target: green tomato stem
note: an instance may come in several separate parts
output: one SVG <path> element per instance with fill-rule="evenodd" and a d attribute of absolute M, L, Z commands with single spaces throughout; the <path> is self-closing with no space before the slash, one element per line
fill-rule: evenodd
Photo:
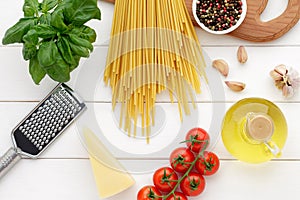
<path fill-rule="evenodd" d="M 189 168 L 181 178 L 180 178 L 175 186 L 171 192 L 166 195 L 162 196 L 161 198 L 164 200 L 165 200 L 172 195 L 175 195 L 175 192 L 180 185 L 180 184 L 184 178 L 188 176 L 188 175 L 191 171 L 199 158 L 203 156 L 204 156 L 204 152 L 207 146 L 208 146 L 208 142 L 209 141 L 205 140 L 205 144 L 201 151 L 199 152 L 195 158 L 195 159 L 191 164 Z"/>

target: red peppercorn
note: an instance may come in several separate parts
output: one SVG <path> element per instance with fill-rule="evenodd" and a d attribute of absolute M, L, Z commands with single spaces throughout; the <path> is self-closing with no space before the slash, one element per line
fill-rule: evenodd
<path fill-rule="evenodd" d="M 213 30 L 217 31 L 221 30 L 225 30 L 235 25 L 240 18 L 241 16 L 242 11 L 241 0 L 198 0 L 197 3 L 197 11 L 196 13 L 200 22 L 201 22 L 210 29 Z"/>

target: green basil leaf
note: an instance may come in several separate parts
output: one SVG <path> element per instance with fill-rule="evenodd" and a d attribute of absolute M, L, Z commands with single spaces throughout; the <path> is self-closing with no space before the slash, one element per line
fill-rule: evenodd
<path fill-rule="evenodd" d="M 54 41 L 50 41 L 48 42 L 43 42 L 40 46 L 37 54 L 38 60 L 41 66 L 43 67 L 47 67 L 53 65 L 56 61 L 59 54 L 58 49 Z"/>
<path fill-rule="evenodd" d="M 59 54 L 57 57 L 57 61 L 52 65 L 48 67 L 45 68 L 46 71 L 49 76 L 54 80 L 60 82 L 66 82 L 70 80 L 70 73 L 69 66 Z"/>
<path fill-rule="evenodd" d="M 87 40 L 91 43 L 95 42 L 97 34 L 96 36 L 96 34 L 95 30 L 87 26 L 84 25 L 79 27 L 75 27 L 69 32 L 76 35 L 82 38 Z"/>
<path fill-rule="evenodd" d="M 25 34 L 36 24 L 36 19 L 34 18 L 21 18 L 17 23 L 7 30 L 3 39 L 2 40 L 2 44 L 7 45 L 5 44 L 18 43 L 22 43 L 22 39 Z"/>
<path fill-rule="evenodd" d="M 31 44 L 27 43 L 26 42 L 23 46 L 22 52 L 24 60 L 29 60 L 35 56 L 37 52 L 37 50 L 36 45 Z"/>
<path fill-rule="evenodd" d="M 58 0 L 44 0 L 41 4 L 41 8 L 43 13 L 46 13 L 52 9 L 58 4 Z"/>
<path fill-rule="evenodd" d="M 71 49 L 69 43 L 69 42 L 66 38 L 62 37 L 58 40 L 57 45 L 57 46 L 61 55 L 66 62 L 71 65 L 76 63 L 72 54 Z"/>
<path fill-rule="evenodd" d="M 70 41 L 74 44 L 78 46 L 81 46 L 87 48 L 91 51 L 93 51 L 93 46 L 88 40 L 81 38 L 76 35 L 72 34 L 69 34 Z"/>
<path fill-rule="evenodd" d="M 36 32 L 40 38 L 46 39 L 53 38 L 57 33 L 55 29 L 51 26 L 46 24 L 40 24 L 33 27 L 33 28 Z"/>
<path fill-rule="evenodd" d="M 20 19 L 18 22 L 7 30 L 2 40 L 2 44 L 19 43 L 24 43 L 22 53 L 25 60 L 30 60 L 29 65 L 29 70 L 33 80 L 38 85 L 47 73 L 53 80 L 60 82 L 65 82 L 70 80 L 70 72 L 78 67 L 81 57 L 89 57 L 90 53 L 93 49 L 92 43 L 96 41 L 96 32 L 91 28 L 83 24 L 92 19 L 101 19 L 101 13 L 97 5 L 97 0 L 24 0 L 23 11 L 25 17 Z"/>
<path fill-rule="evenodd" d="M 49 13 L 45 13 L 41 15 L 40 18 L 40 24 L 46 24 L 50 25 L 51 23 L 51 14 Z"/>
<path fill-rule="evenodd" d="M 31 57 L 29 64 L 29 71 L 33 80 L 36 83 L 34 84 L 39 84 L 41 80 L 45 77 L 46 73 L 42 67 L 40 65 L 38 61 L 37 56 L 36 56 L 32 58 Z"/>
<path fill-rule="evenodd" d="M 37 45 L 39 40 L 38 38 L 38 34 L 37 34 L 36 30 L 32 29 L 28 31 L 23 37 L 23 39 L 22 39 L 25 44 L 28 43 L 28 44 Z"/>
<path fill-rule="evenodd" d="M 64 31 L 68 29 L 67 25 L 65 24 L 64 19 L 63 10 L 61 9 L 54 9 L 56 10 L 52 13 L 51 20 L 51 26 L 52 26 L 56 28 L 61 31 Z"/>
<path fill-rule="evenodd" d="M 101 19 L 101 14 L 99 9 L 97 6 L 97 0 L 64 0 L 63 2 L 65 16 L 68 22 L 73 24 L 76 26 L 80 26 L 92 19 Z"/>
<path fill-rule="evenodd" d="M 85 58 L 89 57 L 89 53 L 90 54 L 88 49 L 84 47 L 76 45 L 71 42 L 69 43 L 70 45 L 70 47 L 73 52 L 73 54 L 83 57 L 87 57 Z"/>
<path fill-rule="evenodd" d="M 39 8 L 39 4 L 38 0 L 25 0 L 23 7 L 24 16 L 27 17 L 31 17 L 38 16 Z"/>
<path fill-rule="evenodd" d="M 77 68 L 79 64 L 81 57 L 77 55 L 74 55 L 73 57 L 75 62 L 72 64 L 71 63 L 69 70 L 70 68 L 70 72 Z"/>

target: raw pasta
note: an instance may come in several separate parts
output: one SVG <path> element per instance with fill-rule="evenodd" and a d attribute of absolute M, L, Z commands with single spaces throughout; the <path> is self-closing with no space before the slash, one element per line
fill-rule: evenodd
<path fill-rule="evenodd" d="M 107 65 L 105 70 L 104 79 L 105 83 L 110 85 L 112 89 L 112 97 L 113 109 L 119 102 L 121 106 L 120 127 L 123 127 L 130 136 L 132 132 L 136 137 L 136 129 L 139 117 L 141 118 L 141 125 L 147 136 L 147 142 L 149 142 L 150 127 L 154 124 L 155 112 L 155 103 L 157 94 L 165 90 L 169 91 L 171 101 L 174 102 L 173 94 L 177 97 L 179 113 L 182 120 L 182 113 L 189 114 L 190 112 L 189 100 L 191 100 L 194 105 L 193 92 L 200 93 L 200 75 L 205 76 L 204 68 L 205 66 L 199 42 L 184 2 L 183 0 L 116 0 L 111 36 L 107 59 Z M 133 120 L 134 127 L 131 125 Z"/>

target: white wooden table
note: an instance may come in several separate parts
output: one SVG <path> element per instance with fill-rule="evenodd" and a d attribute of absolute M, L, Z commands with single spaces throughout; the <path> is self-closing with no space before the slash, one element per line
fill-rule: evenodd
<path fill-rule="evenodd" d="M 300 24 L 298 23 L 293 29 L 281 38 L 275 41 L 266 43 L 253 43 L 241 40 L 228 36 L 216 36 L 208 34 L 197 28 L 198 35 L 204 49 L 211 59 L 223 58 L 230 63 L 230 72 L 227 80 L 239 80 L 247 83 L 246 91 L 238 94 L 230 91 L 224 87 L 226 97 L 224 103 L 228 107 L 238 100 L 247 97 L 262 97 L 274 101 L 282 110 L 286 116 L 289 128 L 288 139 L 281 158 L 259 165 L 253 165 L 240 162 L 235 159 L 227 152 L 220 138 L 213 151 L 221 157 L 221 167 L 219 173 L 207 179 L 207 187 L 203 194 L 195 199 L 217 200 L 221 199 L 236 200 L 242 199 L 246 200 L 255 199 L 259 200 L 268 199 L 278 200 L 283 199 L 300 199 L 300 170 L 300 137 L 298 128 L 300 108 L 300 92 L 291 99 L 285 100 L 274 86 L 268 74 L 271 69 L 279 64 L 285 64 L 300 71 L 300 59 L 299 55 L 300 49 Z M 87 153 L 81 143 L 73 124 L 39 159 L 35 160 L 24 159 L 9 172 L 0 182 L 0 200 L 51 200 L 55 199 L 60 200 L 70 199 L 75 200 L 80 200 L 84 199 L 93 200 L 99 199 Z M 4 153 L 11 145 L 10 130 L 57 84 L 47 78 L 38 86 L 34 85 L 28 72 L 28 67 L 21 54 L 21 45 L 14 45 L 6 46 L 0 45 L 0 154 Z M 95 48 L 107 48 L 114 5 L 100 1 L 99 6 L 102 12 L 102 22 L 94 21 L 89 24 L 97 30 L 98 36 Z M 21 10 L 23 1 L 13 0 L 9 1 L 1 0 L 0 15 L 0 38 L 2 38 L 5 31 L 22 16 Z M 152 183 L 152 174 L 134 175 L 136 183 L 132 188 L 110 199 L 134 200 L 138 190 L 144 185 Z M 266 20 L 276 16 L 283 11 L 287 4 L 287 0 L 271 1 L 262 17 Z M 236 59 L 236 50 L 239 45 L 245 45 L 249 55 L 249 60 L 244 66 L 240 66 Z M 84 67 L 84 62 L 72 75 L 71 86 L 82 66 Z M 110 96 L 106 96 L 102 99 L 104 107 L 109 107 L 110 103 L 106 101 Z M 112 126 L 111 123 L 104 126 Z"/>

